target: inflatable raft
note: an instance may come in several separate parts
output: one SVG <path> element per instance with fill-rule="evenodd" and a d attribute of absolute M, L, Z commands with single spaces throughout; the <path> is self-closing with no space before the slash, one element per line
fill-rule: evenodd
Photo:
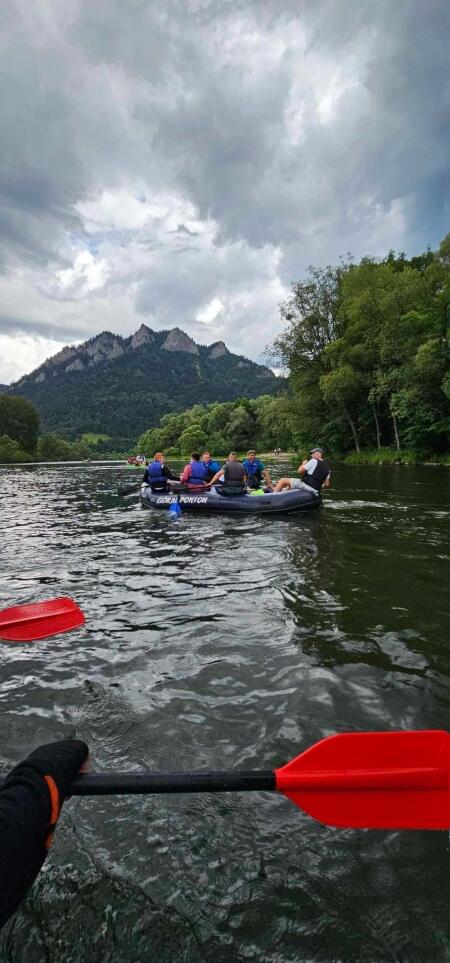
<path fill-rule="evenodd" d="M 150 486 L 142 484 L 140 496 L 142 505 L 147 508 L 154 508 L 167 511 L 173 503 L 179 502 L 182 511 L 229 513 L 270 514 L 292 514 L 318 508 L 322 505 L 321 497 L 304 489 L 297 489 L 276 494 L 270 493 L 259 495 L 246 494 L 237 496 L 224 496 L 218 493 L 214 488 L 206 492 L 160 493 L 152 493 Z"/>

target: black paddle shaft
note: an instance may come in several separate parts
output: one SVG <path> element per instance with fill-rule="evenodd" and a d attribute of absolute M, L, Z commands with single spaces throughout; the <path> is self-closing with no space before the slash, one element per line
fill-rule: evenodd
<path fill-rule="evenodd" d="M 275 774 L 271 771 L 217 771 L 201 771 L 199 772 L 186 772 L 164 773 L 152 772 L 130 773 L 87 773 L 76 777 L 69 789 L 69 795 L 89 796 L 132 794 L 187 793 L 203 792 L 208 793 L 250 791 L 275 791 Z M 5 781 L 5 777 L 0 777 L 0 789 Z"/>

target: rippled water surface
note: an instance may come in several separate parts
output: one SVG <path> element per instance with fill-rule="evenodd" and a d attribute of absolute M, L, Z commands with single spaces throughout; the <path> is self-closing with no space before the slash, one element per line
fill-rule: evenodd
<path fill-rule="evenodd" d="M 1 644 L 1 766 L 4 771 L 40 743 L 76 733 L 90 744 L 93 769 L 271 768 L 280 765 L 324 735 L 340 731 L 394 728 L 449 728 L 450 475 L 443 468 L 336 468 L 323 511 L 287 518 L 170 516 L 141 509 L 135 499 L 119 499 L 116 485 L 130 482 L 130 471 L 94 466 L 1 470 L 1 607 L 67 594 L 79 601 L 88 619 L 82 630 L 29 645 Z M 73 799 L 65 806 L 52 853 L 27 902 L 2 934 L 0 958 L 6 961 L 152 961 L 156 963 L 257 961 L 429 961 L 450 959 L 449 876 L 449 833 L 355 832 L 329 829 L 313 821 L 281 797 L 251 793 L 243 795 Z"/>

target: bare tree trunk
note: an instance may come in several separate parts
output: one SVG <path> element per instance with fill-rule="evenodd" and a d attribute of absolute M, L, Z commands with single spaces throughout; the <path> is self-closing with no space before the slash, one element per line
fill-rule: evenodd
<path fill-rule="evenodd" d="M 344 402 L 342 402 L 342 407 L 349 424 L 351 430 L 356 452 L 360 454 L 360 446 L 355 424 L 351 416 L 349 411 Z"/>
<path fill-rule="evenodd" d="M 378 449 L 382 448 L 381 447 L 381 438 L 379 422 L 378 416 L 375 404 L 372 405 L 374 419 L 376 428 L 377 446 Z"/>
<path fill-rule="evenodd" d="M 400 451 L 401 447 L 400 442 L 398 431 L 397 420 L 396 415 L 391 412 L 391 416 L 393 421 L 394 432 L 397 450 Z"/>

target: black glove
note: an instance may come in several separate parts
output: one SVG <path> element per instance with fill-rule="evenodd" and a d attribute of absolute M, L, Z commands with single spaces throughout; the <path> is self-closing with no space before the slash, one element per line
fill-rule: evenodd
<path fill-rule="evenodd" d="M 68 794 L 70 784 L 78 773 L 82 764 L 87 759 L 89 751 L 88 746 L 80 740 L 71 739 L 48 744 L 39 747 L 13 769 L 5 781 L 5 789 L 9 784 L 26 780 L 31 769 L 45 779 L 50 796 L 51 806 L 51 824 L 55 825 L 64 800 Z"/>
<path fill-rule="evenodd" d="M 35 749 L 22 764 L 34 769 L 44 777 L 50 776 L 56 784 L 59 794 L 59 808 L 61 808 L 64 798 L 68 795 L 70 784 L 77 774 L 88 756 L 89 750 L 87 745 L 80 740 L 70 739 L 48 744 Z"/>

